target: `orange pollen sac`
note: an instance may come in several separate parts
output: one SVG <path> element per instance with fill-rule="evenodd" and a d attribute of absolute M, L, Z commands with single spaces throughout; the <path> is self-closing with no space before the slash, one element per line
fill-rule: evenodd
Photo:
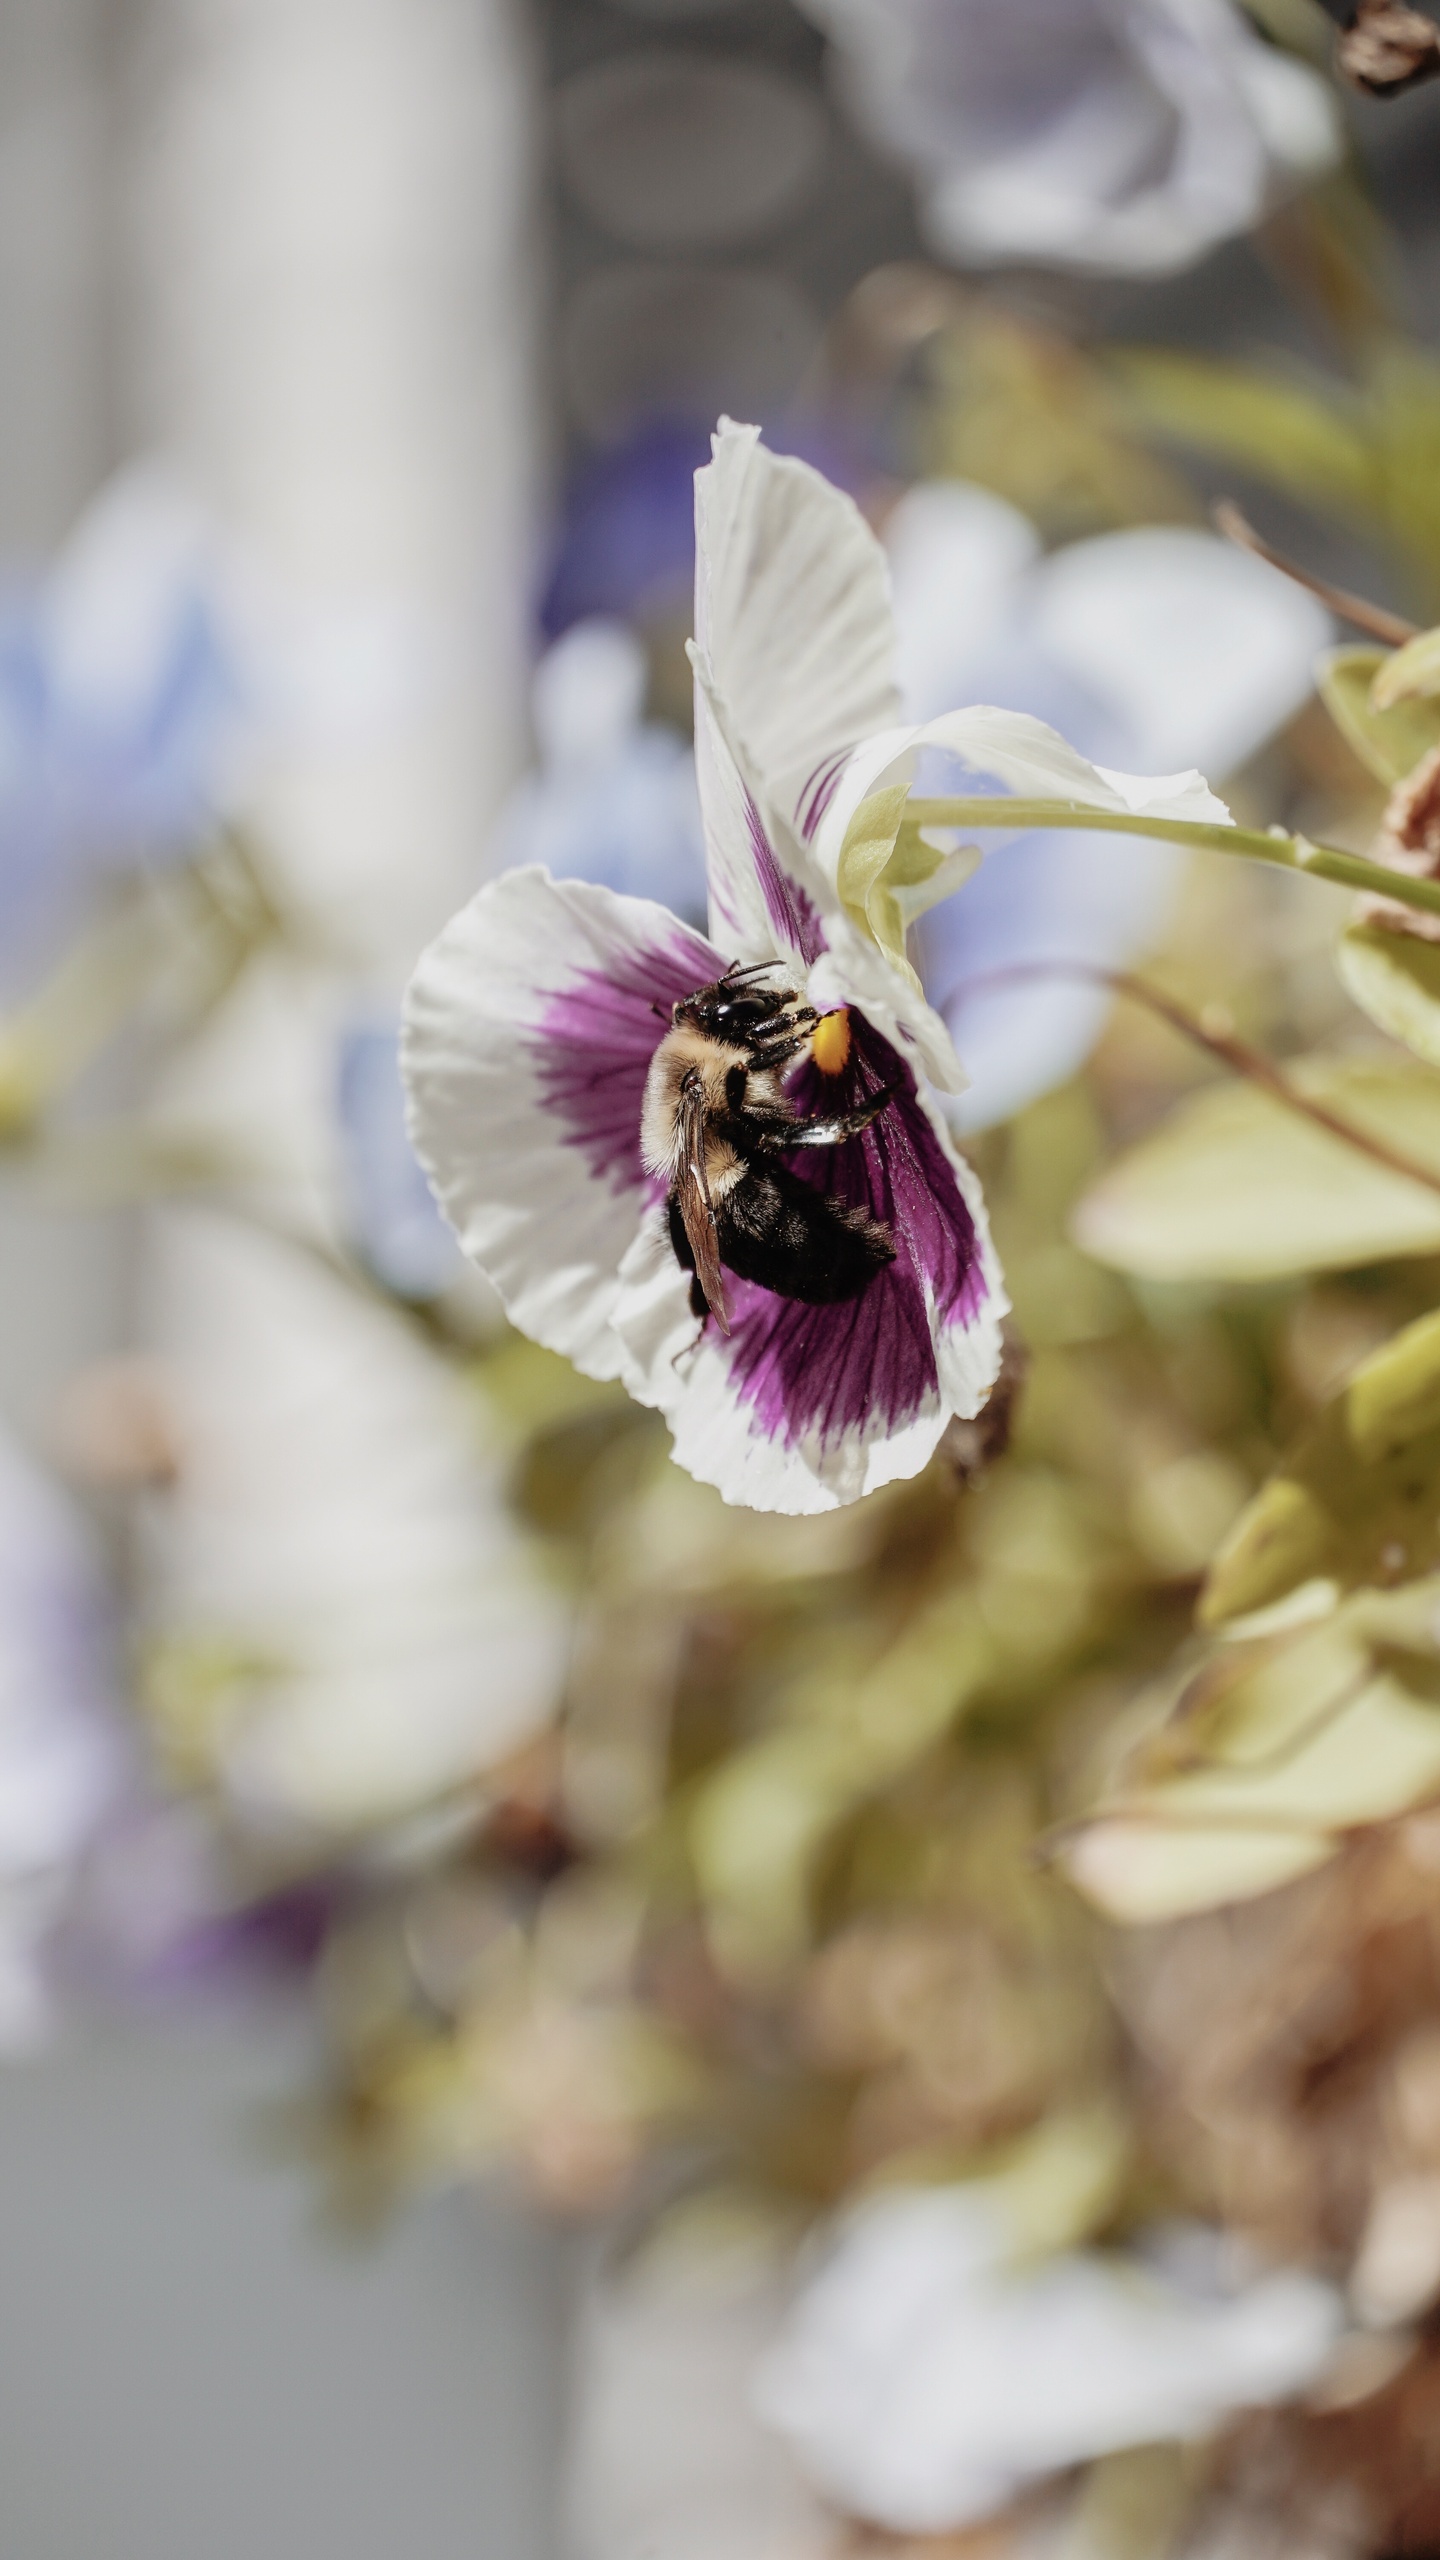
<path fill-rule="evenodd" d="M 824 1075 L 838 1075 L 845 1067 L 851 1054 L 852 1042 L 848 1011 L 842 1008 L 821 1017 L 811 1038 L 811 1055 L 815 1065 Z"/>

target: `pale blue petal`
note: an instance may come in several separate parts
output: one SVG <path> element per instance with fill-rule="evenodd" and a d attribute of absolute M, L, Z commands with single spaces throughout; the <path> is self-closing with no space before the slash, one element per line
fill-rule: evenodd
<path fill-rule="evenodd" d="M 337 1102 L 342 1149 L 345 1211 L 352 1241 L 366 1266 L 399 1297 L 422 1302 L 439 1296 L 464 1268 L 457 1244 L 441 1216 L 407 1134 L 398 1050 L 398 1024 L 357 1026 L 343 1035 L 340 1051 Z"/>

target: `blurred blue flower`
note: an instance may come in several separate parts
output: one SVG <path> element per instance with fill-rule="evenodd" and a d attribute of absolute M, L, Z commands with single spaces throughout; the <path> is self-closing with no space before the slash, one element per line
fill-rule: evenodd
<path fill-rule="evenodd" d="M 703 924 L 707 906 L 703 842 L 692 751 L 675 729 L 642 720 L 648 669 L 642 647 L 622 623 L 596 618 L 575 625 L 541 660 L 534 681 L 531 714 L 541 761 L 538 771 L 523 781 L 501 814 L 495 838 L 496 869 L 542 863 L 557 877 L 582 878 L 667 905 L 687 920 Z"/>
<path fill-rule="evenodd" d="M 1039 715 L 1101 766 L 1158 773 L 1196 767 L 1218 781 L 1244 764 L 1309 695 L 1314 659 L 1329 635 L 1328 618 L 1309 596 L 1236 548 L 1192 528 L 1147 528 L 1098 537 L 1042 559 L 1034 530 L 1005 502 L 977 487 L 947 481 L 909 491 L 887 526 L 899 645 L 899 675 L 909 717 L 922 721 L 958 699 Z M 957 1127 L 973 1131 L 1005 1118 L 1075 1071 L 1088 1053 L 1110 1008 L 1106 990 L 1059 973 L 1009 985 L 986 984 L 1004 971 L 1062 962 L 1115 970 L 1162 937 L 1184 856 L 1134 838 L 1048 833 L 1002 843 L 961 890 L 921 920 L 916 953 L 931 999 L 944 1014 L 972 1083 L 953 1108 Z"/>
<path fill-rule="evenodd" d="M 541 630 L 547 641 L 558 638 L 576 623 L 596 616 L 641 622 L 668 614 L 688 623 L 694 580 L 694 474 L 711 460 L 709 427 L 660 419 L 648 421 L 624 441 L 585 460 L 576 474 L 564 502 L 540 609 Z M 853 490 L 864 473 L 857 455 L 838 426 L 811 423 L 796 433 L 767 426 L 769 449 L 806 458 L 839 486 Z"/>
<path fill-rule="evenodd" d="M 1221 241 L 1254 226 L 1277 195 L 1330 167 L 1343 147 L 1340 122 L 1329 87 L 1314 71 L 1262 39 L 1230 0 L 967 0 L 800 0 L 835 41 L 841 89 L 863 131 L 916 173 L 923 235 L 937 255 L 961 264 L 1035 261 L 1102 272 L 1164 275 L 1192 264 Z"/>
<path fill-rule="evenodd" d="M 398 1024 L 391 1022 L 354 1025 L 341 1036 L 337 1100 L 342 1159 L 343 1212 L 351 1240 L 367 1267 L 397 1296 L 420 1303 L 440 1295 L 465 1267 L 456 1241 L 442 1217 L 408 1138 L 398 1052 Z"/>
<path fill-rule="evenodd" d="M 574 623 L 593 616 L 638 616 L 667 609 L 688 613 L 694 556 L 694 474 L 709 458 L 709 433 L 694 426 L 659 421 L 648 423 L 627 441 L 588 460 L 577 473 L 563 509 L 552 565 L 541 605 L 541 627 L 547 638 L 557 638 Z"/>
<path fill-rule="evenodd" d="M 121 477 L 98 499 L 42 582 L 0 596 L 0 923 L 10 955 L 64 911 L 96 874 L 174 858 L 188 851 L 215 821 L 245 704 L 219 551 L 202 515 L 158 471 L 141 467 Z"/>
<path fill-rule="evenodd" d="M 108 1824 L 89 1857 L 64 1928 L 57 1968 L 61 1988 L 88 2004 L 215 2005 L 277 1977 L 294 1979 L 312 1968 L 346 1887 L 339 1877 L 324 1872 L 280 1884 L 258 1885 L 206 1805 L 195 1799 L 156 1797 L 137 1788 Z"/>

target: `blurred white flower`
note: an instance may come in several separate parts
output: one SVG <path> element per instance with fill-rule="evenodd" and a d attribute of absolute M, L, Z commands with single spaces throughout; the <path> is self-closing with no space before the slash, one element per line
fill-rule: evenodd
<path fill-rule="evenodd" d="M 582 878 L 667 905 L 687 921 L 703 923 L 706 907 L 704 848 L 693 755 L 676 730 L 642 719 L 647 676 L 644 652 L 635 636 L 620 622 L 596 617 L 573 625 L 540 660 L 533 685 L 532 718 L 541 760 L 539 770 L 520 785 L 500 817 L 495 848 L 497 869 L 542 863 L 555 878 Z"/>
<path fill-rule="evenodd" d="M 1138 275 L 1173 273 L 1256 222 L 1276 193 L 1330 165 L 1340 149 L 1340 124 L 1331 92 L 1314 72 L 1263 42 L 1229 0 L 957 0 L 801 0 L 836 43 L 841 89 L 863 131 L 917 173 L 923 234 L 936 254 L 962 265 L 1021 260 Z"/>
<path fill-rule="evenodd" d="M 568 1647 L 568 1614 L 504 1506 L 505 1447 L 483 1404 L 399 1322 L 291 1247 L 227 1231 L 219 1221 L 171 1220 L 153 1267 L 151 1304 L 173 1378 L 180 1471 L 174 1493 L 156 1496 L 152 1550 L 155 1629 L 173 1645 L 215 1665 L 221 1684 L 213 1725 L 216 1774 L 244 1822 L 319 1840 L 404 1819 L 476 1780 L 545 1724 L 557 1707 Z M 224 1318 L 230 1355 L 222 1367 L 204 1359 L 208 1328 Z"/>
<path fill-rule="evenodd" d="M 1270 2273 L 1225 2291 L 1214 2283 L 1218 2251 L 1204 2232 L 1175 2234 L 1168 2257 L 1072 2252 L 1029 2267 L 1014 2263 L 1012 2235 L 997 2202 L 979 2185 L 885 2194 L 860 2206 L 841 2226 L 831 2257 L 804 2288 L 757 2372 L 757 2403 L 819 2489 L 848 2512 L 899 2531 L 941 2532 L 993 2514 L 1045 2475 L 1124 2447 L 1205 2436 L 1232 2410 L 1284 2400 L 1307 2386 L 1324 2366 L 1343 2324 L 1340 2300 L 1325 2284 L 1299 2273 Z"/>
<path fill-rule="evenodd" d="M 100 1567 L 78 1514 L 8 1437 L 0 1436 L 0 2050 L 27 2046 L 45 2033 L 53 2018 L 46 1943 L 63 1912 L 74 1870 L 100 1828 L 122 1785 L 124 1756 L 111 1681 L 109 1605 Z"/>
<path fill-rule="evenodd" d="M 1234 546 L 1190 527 L 1151 527 L 1098 536 L 1042 559 L 1034 528 L 1007 502 L 970 484 L 940 481 L 910 490 L 886 524 L 897 628 L 899 680 L 910 716 L 922 721 L 956 698 L 1040 715 L 1097 763 L 1153 772 L 1191 765 L 1220 779 L 1244 764 L 1309 696 L 1314 660 L 1331 633 L 1328 617 L 1310 596 Z M 1096 1039 L 1111 1004 L 1105 989 L 1060 974 L 986 989 L 978 983 L 994 973 L 1056 961 L 1120 968 L 1162 936 L 1185 857 L 1177 850 L 1131 838 L 1043 833 L 1002 843 L 965 887 L 921 921 L 916 950 L 931 1000 L 946 1019 L 971 1083 L 948 1109 L 957 1127 L 970 1132 L 1006 1117 L 1077 1069 Z"/>
<path fill-rule="evenodd" d="M 774 2334 L 784 2301 L 780 2253 L 757 2235 L 695 2233 L 652 2244 L 636 2260 L 593 2283 L 582 2302 L 576 2338 L 566 2501 L 575 2560 L 827 2560 L 835 2549 L 833 2532 L 785 2448 L 755 2415 L 749 2384 L 756 2358 Z"/>

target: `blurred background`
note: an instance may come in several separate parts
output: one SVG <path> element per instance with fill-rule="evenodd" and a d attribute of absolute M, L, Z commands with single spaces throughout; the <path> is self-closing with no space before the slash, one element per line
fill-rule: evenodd
<path fill-rule="evenodd" d="M 1092 983 L 974 984 L 1057 949 L 1091 971 L 1154 955 L 1160 984 L 1287 1056 L 1355 1046 L 1328 954 L 1346 902 L 1088 839 L 1062 882 L 1052 842 L 1013 846 L 926 926 L 921 965 L 976 1078 L 959 1130 L 985 1175 L 1031 1367 L 1015 1442 L 820 1522 L 754 1522 L 677 1476 L 652 1419 L 521 1342 L 442 1228 L 405 1141 L 395 1049 L 400 996 L 420 948 L 489 872 L 525 860 L 705 911 L 687 696 L 693 474 L 726 412 L 852 491 L 891 550 L 903 684 L 916 716 L 985 699 L 1041 713 L 1102 762 L 1157 772 L 1199 763 L 1244 816 L 1370 841 L 1378 787 L 1311 693 L 1326 611 L 1206 530 L 1210 497 L 1238 493 L 1283 549 L 1421 622 L 1440 607 L 1440 86 L 1381 101 L 1336 83 L 1331 15 L 1300 0 L 453 0 L 0 0 L 0 2548 L 8 2559 L 815 2560 L 844 2552 L 1416 2551 L 1440 2541 L 1440 2507 L 1386 2511 L 1394 2448 L 1226 2427 L 1313 2386 L 1348 2317 L 1362 2344 L 1325 2406 L 1357 2410 L 1421 2358 L 1440 2268 L 1435 2166 L 1381 2147 L 1376 2052 L 1404 2034 L 1413 2110 L 1435 2115 L 1433 1913 L 1356 1874 L 1341 1813 L 1325 1853 L 1153 1892 L 1037 1861 L 1036 1844 L 1089 1808 L 1183 1650 L 1204 1569 L 1278 1450 L 1393 1325 L 1433 1304 L 1435 1219 L 1367 1228 L 1354 1248 L 1126 1243 L 1126 1202 L 1071 1219 L 1115 1152 L 1208 1086 L 1215 1064 Z M 1022 2401 L 1031 2359 L 1012 2303 L 968 2310 L 966 2224 L 895 2238 L 896 2263 L 804 2314 L 817 2231 L 876 2191 L 910 2203 L 1024 2173 L 1059 2294 L 1036 2316 L 1071 2366 L 1105 2365 L 1121 2415 L 1061 2412 L 1040 2447 L 950 2441 L 943 2412 L 847 2458 L 866 2408 L 966 2398 L 992 2353 Z M 1152 2249 L 1160 2342 L 1113 2338 L 1089 2248 Z M 902 2265 L 953 2271 L 952 2328 L 883 2343 Z M 1303 2009 L 1312 2050 L 1364 2103 L 1317 2126 L 1281 2027 Z M 1440 1787 L 1424 1756 L 1373 1815 L 1393 1830 Z M 1367 2245 L 1372 2316 L 1335 2309 Z"/>

